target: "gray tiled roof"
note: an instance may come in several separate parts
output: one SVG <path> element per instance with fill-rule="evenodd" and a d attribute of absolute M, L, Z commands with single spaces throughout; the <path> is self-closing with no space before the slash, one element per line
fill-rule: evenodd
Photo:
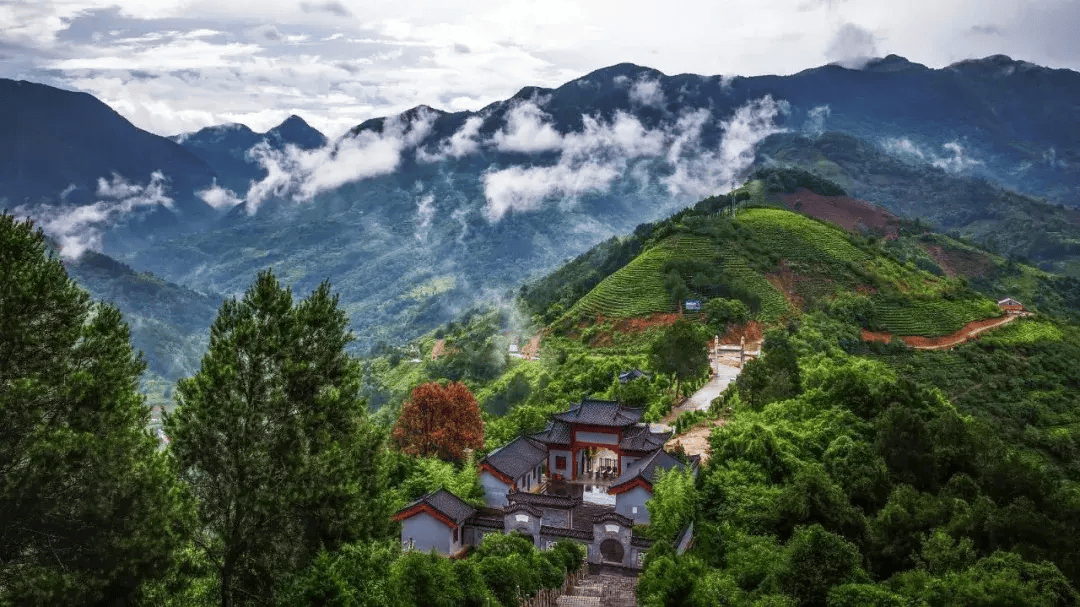
<path fill-rule="evenodd" d="M 510 504 L 504 508 L 504 513 L 512 513 L 521 511 L 525 511 L 537 518 L 542 518 L 542 511 L 533 505 L 523 502 Z"/>
<path fill-rule="evenodd" d="M 628 466 L 625 472 L 614 481 L 610 488 L 615 488 L 640 476 L 650 483 L 654 483 L 656 474 L 660 470 L 665 470 L 673 468 L 681 469 L 686 465 L 662 449 L 658 450 L 649 456 L 633 463 Z"/>
<path fill-rule="evenodd" d="M 401 512 L 409 509 L 421 503 L 425 503 L 437 511 L 459 524 L 474 514 L 477 510 L 443 488 L 422 497 L 403 508 Z"/>
<path fill-rule="evenodd" d="M 599 517 L 609 512 L 614 512 L 614 506 L 595 504 L 587 502 L 582 502 L 573 509 L 571 516 L 572 524 L 572 528 L 581 531 L 588 532 L 591 537 L 593 523 Z"/>
<path fill-rule="evenodd" d="M 554 419 L 570 423 L 615 427 L 623 427 L 639 422 L 643 414 L 643 409 L 628 408 L 623 406 L 617 401 L 584 399 L 566 411 L 553 416 Z"/>
<path fill-rule="evenodd" d="M 482 459 L 481 463 L 486 462 L 500 472 L 516 480 L 534 468 L 546 459 L 547 453 L 545 445 L 534 439 L 522 436 L 501 447 L 490 453 Z"/>
<path fill-rule="evenodd" d="M 469 525 L 481 527 L 502 529 L 504 526 L 504 514 L 502 510 L 485 507 L 477 510 L 465 523 Z"/>
<path fill-rule="evenodd" d="M 567 537 L 592 541 L 593 537 L 592 530 L 585 530 L 546 526 L 542 525 L 540 531 L 541 535 Z"/>
<path fill-rule="evenodd" d="M 594 524 L 609 521 L 613 521 L 627 527 L 632 527 L 634 520 L 613 510 L 598 515 L 594 519 Z"/>
<path fill-rule="evenodd" d="M 562 421 L 554 420 L 549 422 L 545 430 L 536 434 L 530 436 L 534 439 L 549 445 L 569 445 L 571 441 L 571 430 L 569 425 Z"/>
<path fill-rule="evenodd" d="M 633 451 L 651 451 L 661 448 L 673 434 L 672 432 L 653 432 L 647 424 L 635 425 L 629 432 L 624 433 L 623 439 L 620 443 L 620 448 Z"/>
<path fill-rule="evenodd" d="M 582 499 L 573 497 L 545 494 L 539 494 L 522 491 L 507 492 L 507 500 L 511 503 L 515 503 L 519 502 L 545 508 L 557 508 L 570 509 L 581 503 Z"/>

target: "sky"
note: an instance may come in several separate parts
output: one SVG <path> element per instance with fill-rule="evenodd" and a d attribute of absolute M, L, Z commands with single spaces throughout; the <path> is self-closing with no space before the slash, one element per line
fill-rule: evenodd
<path fill-rule="evenodd" d="M 422 104 L 449 111 L 476 110 L 529 86 L 553 87 L 608 65 L 629 61 L 671 74 L 735 75 L 788 74 L 834 61 L 854 67 L 866 58 L 894 53 L 936 69 L 964 59 L 1001 54 L 1047 66 L 1080 71 L 1080 48 L 1074 33 L 1080 30 L 1080 0 L 914 0 L 885 3 L 875 0 L 543 0 L 476 0 L 465 2 L 427 0 L 0 0 L 0 77 L 28 80 L 93 94 L 141 128 L 164 136 L 237 121 L 263 132 L 295 113 L 332 138 L 368 118 L 395 114 Z"/>

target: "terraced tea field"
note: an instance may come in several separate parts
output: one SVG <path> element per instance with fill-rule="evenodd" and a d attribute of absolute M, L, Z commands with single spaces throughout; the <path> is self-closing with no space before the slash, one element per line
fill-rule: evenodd
<path fill-rule="evenodd" d="M 627 318 L 672 311 L 674 307 L 664 284 L 663 266 L 669 261 L 674 259 L 697 260 L 716 260 L 717 249 L 712 240 L 704 236 L 681 234 L 669 238 L 640 255 L 624 267 L 606 278 L 576 303 L 563 317 L 575 319 L 585 316 L 602 316 L 612 318 Z"/>
<path fill-rule="evenodd" d="M 968 322 L 999 316 L 1001 312 L 994 302 L 983 299 L 955 300 L 935 299 L 911 299 L 897 302 L 880 299 L 874 302 L 875 316 L 881 328 L 895 335 L 931 337 L 945 335 L 961 330 Z"/>

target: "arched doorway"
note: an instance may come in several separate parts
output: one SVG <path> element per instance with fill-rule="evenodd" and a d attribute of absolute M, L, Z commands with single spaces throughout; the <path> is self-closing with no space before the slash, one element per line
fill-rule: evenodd
<path fill-rule="evenodd" d="M 607 562 L 622 563 L 624 555 L 624 550 L 621 543 L 614 539 L 608 538 L 600 542 L 600 552 L 603 561 Z"/>

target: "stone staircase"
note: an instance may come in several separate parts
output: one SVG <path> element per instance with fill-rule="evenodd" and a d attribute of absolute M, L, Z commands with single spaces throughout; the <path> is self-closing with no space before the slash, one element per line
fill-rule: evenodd
<path fill-rule="evenodd" d="M 636 577 L 606 574 L 588 574 L 563 596 L 558 597 L 556 604 L 559 607 L 636 607 Z"/>

